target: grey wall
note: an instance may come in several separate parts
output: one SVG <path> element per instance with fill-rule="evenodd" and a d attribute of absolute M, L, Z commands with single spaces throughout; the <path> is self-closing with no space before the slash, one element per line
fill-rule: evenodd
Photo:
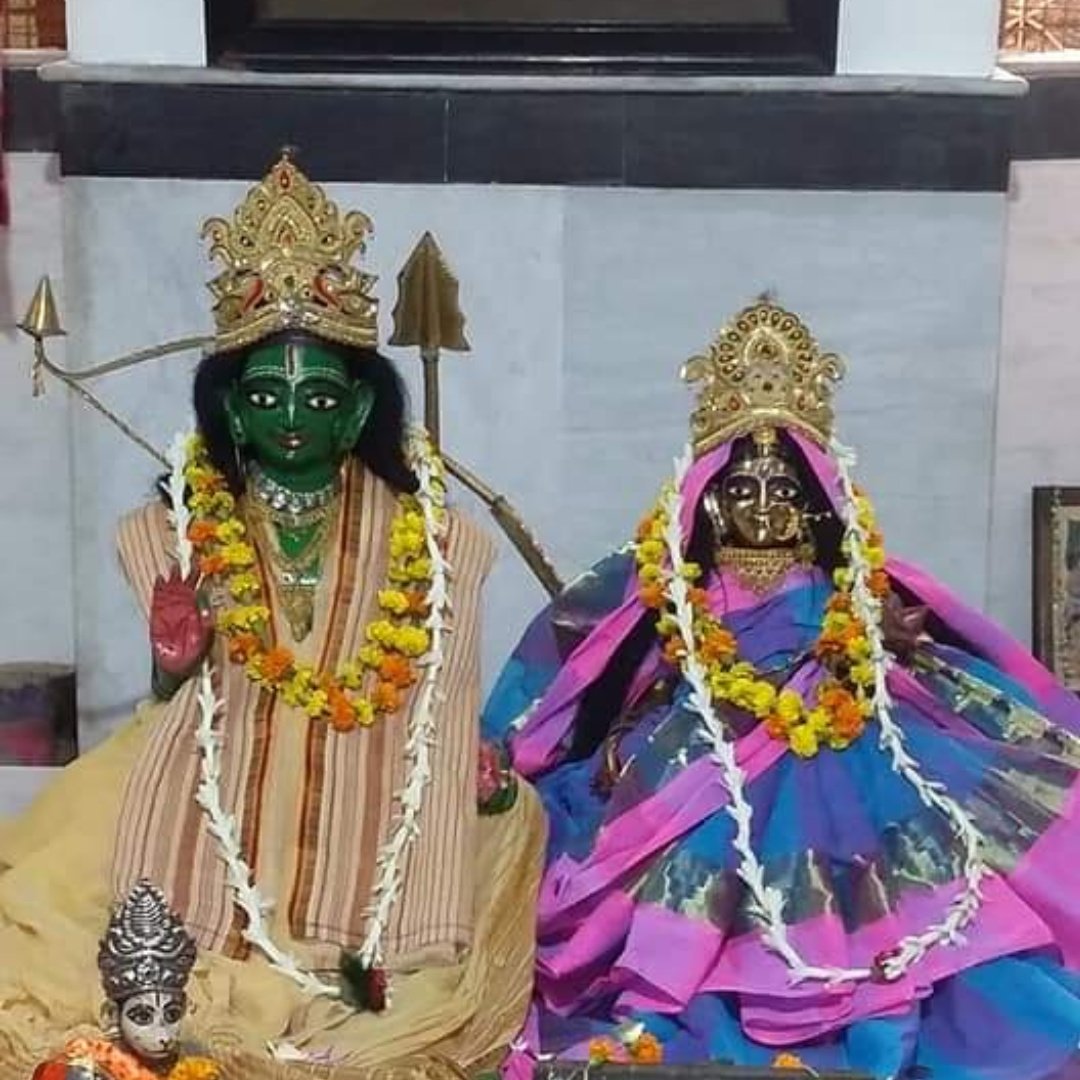
<path fill-rule="evenodd" d="M 1001 195 L 648 191 L 590 189 L 333 185 L 333 196 L 372 215 L 377 230 L 369 261 L 380 277 L 385 338 L 398 268 L 422 230 L 433 229 L 459 275 L 474 353 L 444 360 L 446 442 L 454 453 L 514 498 L 567 573 L 626 538 L 683 443 L 690 399 L 676 378 L 680 363 L 705 344 L 724 319 L 767 287 L 808 320 L 823 344 L 848 356 L 852 370 L 840 403 L 843 436 L 861 450 L 862 475 L 879 504 L 890 548 L 925 563 L 977 605 L 987 601 L 990 495 L 1005 197 Z M 206 329 L 208 304 L 201 284 L 210 273 L 197 237 L 202 217 L 231 211 L 246 185 L 219 181 L 71 179 L 65 182 L 66 309 L 78 355 L 97 358 L 163 338 Z M 117 516 L 149 494 L 154 467 L 92 416 L 80 410 L 74 421 L 76 636 L 86 734 L 91 741 L 128 711 L 146 685 L 146 638 L 116 567 L 111 538 Z M 187 421 L 191 361 L 179 358 L 110 382 L 108 398 L 160 444 Z M 521 565 L 505 551 L 488 593 L 485 663 L 489 680 L 542 596 Z M 402 352 L 401 365 L 416 386 L 417 360 Z"/>

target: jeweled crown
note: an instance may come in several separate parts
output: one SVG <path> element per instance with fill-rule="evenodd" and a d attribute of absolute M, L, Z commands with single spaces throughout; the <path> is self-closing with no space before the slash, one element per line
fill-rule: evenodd
<path fill-rule="evenodd" d="M 280 331 L 301 330 L 346 346 L 372 347 L 377 343 L 377 301 L 371 293 L 376 279 L 351 263 L 354 256 L 363 253 L 372 228 L 369 218 L 358 210 L 343 214 L 321 187 L 311 182 L 285 152 L 266 177 L 250 190 L 229 221 L 218 216 L 205 221 L 201 235 L 210 240 L 209 258 L 219 258 L 226 268 L 209 283 L 216 325 L 215 352 L 243 348 Z"/>
<path fill-rule="evenodd" d="M 833 430 L 833 394 L 844 373 L 844 362 L 836 355 L 822 352 L 801 319 L 766 299 L 742 311 L 721 330 L 704 354 L 693 357 L 683 366 L 682 378 L 690 384 L 700 384 L 698 400 L 691 420 L 691 436 L 695 451 L 699 456 L 723 442 L 765 426 L 796 429 L 827 446 Z"/>
<path fill-rule="evenodd" d="M 99 944 L 98 963 L 105 995 L 113 1002 L 122 1002 L 136 994 L 148 991 L 183 991 L 196 958 L 195 942 L 180 920 L 171 910 L 162 892 L 150 882 L 143 880 L 138 882 L 120 905 L 114 910 L 105 933 Z"/>

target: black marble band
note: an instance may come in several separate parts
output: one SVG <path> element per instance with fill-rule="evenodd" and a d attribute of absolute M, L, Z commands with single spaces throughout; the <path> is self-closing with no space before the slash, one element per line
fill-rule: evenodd
<path fill-rule="evenodd" d="M 32 72 L 9 72 L 8 149 L 58 148 L 62 173 L 72 176 L 215 178 L 258 179 L 283 144 L 298 146 L 306 168 L 321 179 L 335 181 L 592 185 L 658 188 L 1003 191 L 1007 185 L 1013 122 L 1022 99 L 998 94 L 700 90 L 693 92 L 623 91 L 388 89 L 366 86 L 226 85 L 207 83 L 76 81 L 53 84 L 36 82 Z M 55 122 L 51 142 L 42 127 Z"/>

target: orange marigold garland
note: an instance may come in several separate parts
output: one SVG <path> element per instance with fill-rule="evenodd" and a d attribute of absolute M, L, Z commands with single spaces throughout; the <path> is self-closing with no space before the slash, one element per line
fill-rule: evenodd
<path fill-rule="evenodd" d="M 872 713 L 876 673 L 866 626 L 855 613 L 852 595 L 855 574 L 847 565 L 834 573 L 835 591 L 826 606 L 821 633 L 811 651 L 827 672 L 808 702 L 796 689 L 778 689 L 749 662 L 739 658 L 736 636 L 709 610 L 707 592 L 695 584 L 702 579 L 702 569 L 688 562 L 680 570 L 689 587 L 686 595 L 693 613 L 693 649 L 705 668 L 709 690 L 715 700 L 723 701 L 758 718 L 772 737 L 785 742 L 795 754 L 806 758 L 815 756 L 823 746 L 841 751 L 861 736 Z M 666 661 L 680 667 L 688 654 L 669 598 L 672 576 L 664 540 L 668 526 L 666 507 L 671 493 L 669 485 L 638 529 L 635 550 L 641 603 L 660 613 L 657 627 Z M 867 538 L 860 554 L 871 569 L 868 588 L 876 601 L 883 602 L 889 590 L 882 536 L 876 525 L 873 509 L 865 495 L 858 493 L 854 501 L 859 523 Z M 850 557 L 850 540 L 844 539 L 844 553 Z"/>
<path fill-rule="evenodd" d="M 221 1075 L 220 1067 L 210 1059 L 204 1057 L 186 1056 L 179 1059 L 166 1074 L 156 1073 L 140 1063 L 135 1056 L 109 1040 L 101 1038 L 78 1037 L 69 1041 L 64 1049 L 64 1056 L 70 1064 L 88 1066 L 101 1071 L 114 1080 L 162 1080 L 162 1075 L 167 1080 L 218 1080 Z"/>
<path fill-rule="evenodd" d="M 184 477 L 189 493 L 186 501 L 191 519 L 187 532 L 203 579 L 218 580 L 231 605 L 218 614 L 216 626 L 225 638 L 228 659 L 242 666 L 251 680 L 281 694 L 286 703 L 303 710 L 309 717 L 325 721 L 341 733 L 372 724 L 379 715 L 390 715 L 402 708 L 407 692 L 418 680 L 417 661 L 427 653 L 431 643 L 424 622 L 430 610 L 428 594 L 433 579 L 424 514 L 416 496 L 403 494 L 390 528 L 388 583 L 376 596 L 381 615 L 365 631 L 366 645 L 334 674 L 298 661 L 289 649 L 273 643 L 269 607 L 265 604 L 255 549 L 223 477 L 211 464 L 203 441 L 196 436 L 189 441 Z M 443 480 L 436 478 L 440 494 Z"/>

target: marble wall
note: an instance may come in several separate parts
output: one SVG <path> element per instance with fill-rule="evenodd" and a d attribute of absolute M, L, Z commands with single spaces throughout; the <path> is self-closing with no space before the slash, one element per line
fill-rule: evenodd
<path fill-rule="evenodd" d="M 1031 487 L 1039 485 L 1080 485 L 1080 337 L 1077 333 L 1076 310 L 1080 286 L 1080 160 L 1015 162 L 1009 215 L 998 404 L 988 595 L 989 611 L 1024 641 L 1031 639 Z"/>
<path fill-rule="evenodd" d="M 767 288 L 806 317 L 824 344 L 851 358 L 851 373 L 841 401 L 843 435 L 861 449 L 862 474 L 877 499 L 892 548 L 922 561 L 977 605 L 986 601 L 1000 288 L 1006 202 L 998 195 L 648 191 L 589 189 L 335 185 L 333 196 L 372 215 L 377 229 L 369 260 L 380 278 L 386 336 L 397 270 L 424 228 L 433 229 L 460 277 L 473 354 L 444 359 L 445 425 L 448 448 L 516 501 L 567 574 L 626 537 L 683 442 L 690 397 L 676 379 L 681 361 L 704 345 L 726 316 Z M 229 212 L 245 185 L 226 182 L 72 179 L 65 183 L 66 306 L 78 357 L 97 357 L 207 327 L 206 265 L 197 226 L 207 214 Z M 116 516 L 150 494 L 154 464 L 81 409 L 73 420 L 78 656 L 86 737 L 91 742 L 128 710 L 147 685 L 146 637 L 112 555 Z M 186 420 L 192 359 L 179 357 L 110 381 L 108 399 L 160 444 Z M 518 561 L 504 551 L 490 590 L 484 664 L 489 680 L 542 595 Z M 398 357 L 415 388 L 419 361 L 403 350 Z"/>

